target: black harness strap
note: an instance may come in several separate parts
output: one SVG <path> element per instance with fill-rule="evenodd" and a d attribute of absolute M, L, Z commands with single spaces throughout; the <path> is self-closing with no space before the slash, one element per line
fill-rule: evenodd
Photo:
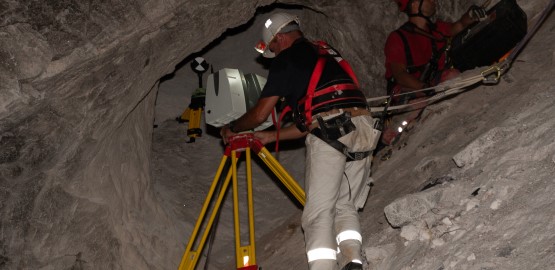
<path fill-rule="evenodd" d="M 338 151 L 346 156 L 346 160 L 347 162 L 364 159 L 370 155 L 371 151 L 357 152 L 351 152 L 347 151 L 347 147 L 337 139 L 347 134 L 356 129 L 356 128 L 350 119 L 350 113 L 346 112 L 342 114 L 326 121 L 324 121 L 322 117 L 318 115 L 315 116 L 318 122 L 319 126 L 311 131 L 311 134 L 319 138 Z M 327 122 L 332 122 L 331 125 Z"/>
<path fill-rule="evenodd" d="M 422 69 L 426 65 L 416 66 L 415 67 L 414 62 L 410 48 L 410 45 L 406 37 L 402 32 L 401 30 L 394 31 L 398 34 L 402 41 L 404 46 L 405 55 L 407 62 L 406 66 L 407 70 L 408 73 L 411 74 L 416 72 Z"/>
<path fill-rule="evenodd" d="M 419 28 L 411 22 L 407 22 L 400 27 L 396 32 L 402 40 L 404 47 L 405 55 L 407 62 L 407 72 L 410 74 L 420 71 L 422 73 L 419 79 L 425 83 L 430 84 L 438 71 L 438 62 L 447 46 L 445 46 L 441 49 L 438 49 L 436 42 L 441 41 L 447 41 L 446 37 L 440 32 L 435 30 L 435 26 L 433 24 L 429 24 L 431 31 L 437 33 L 442 36 L 442 38 L 438 38 L 432 34 L 425 31 Z M 410 47 L 410 45 L 406 37 L 401 30 L 421 35 L 429 38 L 431 43 L 432 51 L 432 55 L 428 63 L 420 66 L 415 66 Z M 394 78 L 392 76 L 388 81 L 387 93 L 390 94 L 395 84 Z"/>

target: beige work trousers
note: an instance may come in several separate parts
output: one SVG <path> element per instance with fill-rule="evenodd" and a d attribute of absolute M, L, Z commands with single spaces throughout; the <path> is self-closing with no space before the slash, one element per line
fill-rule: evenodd
<path fill-rule="evenodd" d="M 368 192 L 362 192 L 365 185 L 369 184 L 369 178 L 372 155 L 362 160 L 346 162 L 346 156 L 312 134 L 309 134 L 305 141 L 307 148 L 305 184 L 306 200 L 303 212 L 302 221 L 307 252 L 318 249 L 327 249 L 338 250 L 345 261 L 361 260 L 361 241 L 345 241 L 344 245 L 337 243 L 336 236 L 342 232 L 349 231 L 361 232 L 358 212 L 355 203 L 361 195 L 365 201 Z M 357 128 L 356 136 L 360 139 L 367 139 L 365 130 L 372 127 L 372 118 L 368 116 L 359 116 L 351 119 Z M 309 262 L 309 269 L 314 270 L 338 270 L 337 260 L 320 259 Z M 375 144 L 370 142 L 361 142 L 362 146 L 368 143 Z"/>

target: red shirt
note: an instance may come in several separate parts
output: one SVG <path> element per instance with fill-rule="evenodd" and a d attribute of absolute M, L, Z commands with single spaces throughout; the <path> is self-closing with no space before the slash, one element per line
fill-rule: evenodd
<path fill-rule="evenodd" d="M 400 28 L 409 45 L 413 61 L 413 66 L 421 66 L 427 64 L 430 60 L 432 56 L 432 51 L 431 38 L 421 34 L 410 32 Z M 387 39 L 384 50 L 385 54 L 385 66 L 386 70 L 385 77 L 389 79 L 392 75 L 390 64 L 393 63 L 399 63 L 408 65 L 403 41 L 398 33 L 395 31 L 390 33 Z M 437 49 L 443 48 L 446 44 L 444 37 L 446 38 L 451 36 L 451 28 L 454 23 L 450 23 L 438 20 L 435 24 L 437 28 L 431 33 L 439 39 L 444 39 L 441 41 L 435 41 Z M 439 60 L 438 67 L 440 70 L 444 68 L 445 62 L 445 54 L 443 54 Z M 416 72 L 411 74 L 417 78 L 420 78 L 420 72 Z"/>

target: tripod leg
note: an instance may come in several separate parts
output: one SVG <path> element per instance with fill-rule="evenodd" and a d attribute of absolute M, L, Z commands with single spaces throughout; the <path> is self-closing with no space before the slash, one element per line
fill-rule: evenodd
<path fill-rule="evenodd" d="M 256 263 L 255 250 L 254 219 L 254 208 L 253 197 L 252 178 L 251 155 L 250 148 L 246 148 L 246 178 L 247 190 L 248 212 L 249 238 L 249 245 L 241 246 L 239 211 L 238 184 L 237 178 L 236 163 L 232 163 L 234 209 L 235 242 L 236 254 L 236 261 L 237 269 L 257 269 Z M 232 150 L 231 156 L 235 158 L 236 152 Z"/>
<path fill-rule="evenodd" d="M 181 270 L 193 270 L 198 262 L 200 253 L 203 248 L 213 223 L 221 205 L 223 198 L 228 187 L 232 176 L 232 170 L 230 169 L 227 174 L 210 216 L 206 227 L 199 243 L 197 250 L 192 250 L 194 243 L 196 242 L 197 236 L 204 220 L 205 216 L 221 176 L 223 170 L 227 160 L 227 156 L 224 155 L 221 160 L 220 164 L 202 208 L 192 233 L 178 269 Z M 236 163 L 236 157 L 232 157 L 232 162 Z"/>
<path fill-rule="evenodd" d="M 281 181 L 291 193 L 298 201 L 300 203 L 304 206 L 305 202 L 305 193 L 303 189 L 299 185 L 287 172 L 275 158 L 269 152 L 265 147 L 262 147 L 258 153 L 258 155 L 263 161 L 270 169 Z"/>
<path fill-rule="evenodd" d="M 249 234 L 250 240 L 249 238 L 250 246 L 249 253 L 251 256 L 250 265 L 256 265 L 255 248 L 255 233 L 254 235 L 255 230 L 254 225 L 254 212 L 253 189 L 252 177 L 251 156 L 251 152 L 249 147 L 246 154 L 247 166 L 247 183 L 248 205 L 249 229 Z"/>
<path fill-rule="evenodd" d="M 190 109 L 191 108 L 187 107 L 180 116 L 176 117 L 176 119 L 179 123 L 188 122 L 190 118 Z"/>

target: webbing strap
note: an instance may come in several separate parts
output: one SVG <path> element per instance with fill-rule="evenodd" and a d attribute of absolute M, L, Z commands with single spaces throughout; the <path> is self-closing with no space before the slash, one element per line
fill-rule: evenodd
<path fill-rule="evenodd" d="M 432 34 L 425 31 L 419 28 L 411 22 L 407 22 L 399 29 L 395 31 L 401 39 L 404 45 L 405 57 L 407 61 L 406 68 L 408 73 L 413 73 L 424 70 L 427 64 L 438 67 L 436 66 L 446 46 L 438 50 L 436 42 L 443 41 L 447 40 L 445 36 L 440 32 L 435 30 L 431 30 L 443 37 L 439 39 Z M 409 43 L 406 37 L 401 30 L 402 29 L 408 32 L 420 35 L 426 37 L 430 40 L 432 49 L 432 55 L 428 63 L 419 66 L 415 66 L 410 47 Z"/>
<path fill-rule="evenodd" d="M 304 102 L 305 108 L 305 113 L 304 111 L 307 127 L 312 121 L 312 109 L 306 109 L 312 107 L 312 101 L 317 84 L 320 79 L 324 66 L 325 66 L 326 58 L 322 56 L 319 56 L 317 63 L 311 77 L 307 91 L 306 97 Z"/>
<path fill-rule="evenodd" d="M 330 50 L 336 54 L 338 56 L 334 55 L 335 59 L 343 70 L 346 72 L 353 81 L 356 86 L 359 87 L 359 83 L 357 78 L 351 66 L 348 61 L 347 61 L 341 57 L 340 56 L 335 49 L 330 46 L 330 45 L 323 41 L 316 41 L 315 43 L 319 46 L 321 55 L 322 54 L 329 54 L 329 50 Z"/>
<path fill-rule="evenodd" d="M 329 100 L 325 102 L 322 102 L 316 105 L 318 106 L 312 106 L 312 111 L 314 111 L 316 109 L 326 105 L 330 103 L 335 103 L 341 101 L 351 101 L 355 98 L 351 97 L 347 97 L 345 98 L 337 98 L 333 100 Z M 361 103 L 367 101 L 363 98 L 360 98 Z M 311 121 L 310 123 L 312 123 Z"/>
<path fill-rule="evenodd" d="M 352 68 L 348 62 L 342 58 L 340 56 L 337 52 L 326 43 L 322 41 L 316 41 L 315 43 L 318 47 L 318 51 L 319 57 L 316 65 L 311 77 L 305 98 L 303 104 L 304 102 L 305 113 L 304 111 L 305 119 L 305 125 L 309 126 L 312 122 L 312 105 L 313 97 L 315 96 L 314 92 L 322 74 L 327 58 L 324 56 L 330 55 L 331 50 L 334 54 L 335 59 L 343 70 L 344 70 L 354 83 L 358 89 L 359 84 L 357 79 Z"/>
<path fill-rule="evenodd" d="M 313 97 L 316 97 L 333 92 L 340 90 L 358 90 L 358 87 L 354 84 L 347 83 L 345 84 L 338 84 L 327 87 L 319 90 L 314 94 L 313 93 Z"/>
<path fill-rule="evenodd" d="M 402 41 L 404 46 L 405 56 L 407 63 L 407 70 L 412 70 L 414 67 L 414 62 L 412 56 L 412 54 L 410 50 L 410 46 L 404 34 L 399 30 L 394 31 L 398 34 Z M 413 72 L 408 72 L 411 73 Z"/>
<path fill-rule="evenodd" d="M 352 152 L 348 152 L 345 145 L 339 141 L 337 140 L 330 140 L 325 137 L 322 133 L 322 129 L 320 128 L 314 128 L 311 132 L 311 134 L 317 137 L 338 151 L 346 156 L 346 161 L 348 162 L 352 161 L 356 161 L 364 159 L 368 157 L 372 151 Z M 317 119 L 321 122 L 321 116 Z"/>
<path fill-rule="evenodd" d="M 351 78 L 356 86 L 359 87 L 359 83 L 357 78 L 352 68 L 348 62 L 342 58 L 338 63 L 343 69 Z"/>

